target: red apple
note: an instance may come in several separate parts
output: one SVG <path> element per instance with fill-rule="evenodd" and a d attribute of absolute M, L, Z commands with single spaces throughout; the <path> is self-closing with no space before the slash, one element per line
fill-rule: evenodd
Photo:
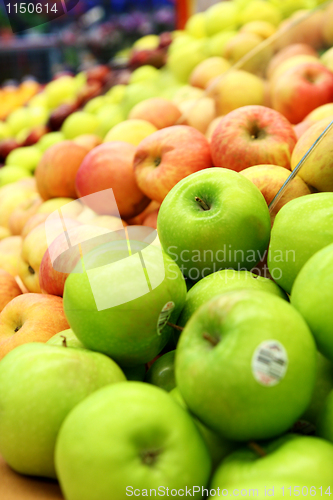
<path fill-rule="evenodd" d="M 290 163 L 291 155 L 297 141 L 295 133 L 291 125 L 286 118 L 276 111 L 262 106 L 246 106 L 233 111 L 222 119 L 214 131 L 211 141 L 211 149 L 214 166 L 232 169 L 238 172 L 253 165 L 264 164 L 275 164 L 290 170 Z"/>
<path fill-rule="evenodd" d="M 76 198 L 75 182 L 75 178 L 81 164 L 87 153 L 87 149 L 72 141 L 61 141 L 47 149 L 43 155 L 35 172 L 38 190 L 44 200 L 57 197 L 67 197 Z"/>
<path fill-rule="evenodd" d="M 69 326 L 64 313 L 62 299 L 59 297 L 31 293 L 27 293 L 16 297 L 8 303 L 0 314 L 0 359 L 17 346 L 30 342 L 45 342 L 58 332 L 68 329 Z"/>
<path fill-rule="evenodd" d="M 129 115 L 129 119 L 143 119 L 153 124 L 158 130 L 170 126 L 175 125 L 181 116 L 181 112 L 176 105 L 167 99 L 157 97 L 144 100 L 133 107 Z"/>
<path fill-rule="evenodd" d="M 184 125 L 177 125 L 160 130 L 147 137 L 141 142 L 137 148 L 133 164 L 136 178 L 139 186 L 148 197 L 161 203 L 165 197 L 175 184 L 177 184 L 180 180 L 193 173 L 212 166 L 212 161 L 208 142 L 204 135 L 194 128 Z"/>
<path fill-rule="evenodd" d="M 283 114 L 291 123 L 295 124 L 299 123 L 313 110 L 319 106 L 333 101 L 333 73 L 327 69 L 324 65 L 319 62 L 307 62 L 291 68 L 279 76 L 271 87 L 272 104 L 273 108 Z"/>
<path fill-rule="evenodd" d="M 96 80 L 102 84 L 106 83 L 107 80 L 111 72 L 111 69 L 106 65 L 96 65 L 87 70 L 86 73 L 87 80 L 88 82 Z"/>
<path fill-rule="evenodd" d="M 13 138 L 8 138 L 1 141 L 0 142 L 0 163 L 3 163 L 10 152 L 15 149 L 19 147 L 19 143 Z"/>
<path fill-rule="evenodd" d="M 8 303 L 14 298 L 22 293 L 22 292 L 14 277 L 6 271 L 0 268 L 0 313 Z"/>
<path fill-rule="evenodd" d="M 149 204 L 141 213 L 134 217 L 126 220 L 128 221 L 125 221 L 130 225 L 142 225 L 144 221 L 149 214 L 154 211 L 160 207 L 160 203 L 157 203 L 159 202 L 152 200 Z"/>
<path fill-rule="evenodd" d="M 40 139 L 43 136 L 50 131 L 45 125 L 39 125 L 32 129 L 27 136 L 22 145 L 23 146 L 30 146 L 36 144 Z"/>
<path fill-rule="evenodd" d="M 315 49 L 311 46 L 307 44 L 303 43 L 296 43 L 287 46 L 281 50 L 277 53 L 275 55 L 271 60 L 267 68 L 266 72 L 266 76 L 270 79 L 278 66 L 286 60 L 295 56 L 302 55 L 310 55 L 316 57 L 318 55 Z"/>
<path fill-rule="evenodd" d="M 114 207 L 111 202 L 108 204 L 102 194 L 84 202 L 97 213 L 107 215 L 118 215 L 118 210 L 121 217 L 126 219 L 133 217 L 139 213 L 149 204 L 149 200 L 142 192 L 137 185 L 133 171 L 133 160 L 136 149 L 132 144 L 120 141 L 112 141 L 98 146 L 88 153 L 76 175 L 76 188 L 78 197 L 84 197 L 96 193 L 102 192 L 107 189 L 112 189 L 118 207 Z"/>

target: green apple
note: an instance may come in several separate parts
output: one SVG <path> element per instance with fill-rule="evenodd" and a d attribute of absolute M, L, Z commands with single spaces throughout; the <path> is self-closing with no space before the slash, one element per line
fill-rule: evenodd
<path fill-rule="evenodd" d="M 96 115 L 100 123 L 95 133 L 100 136 L 104 138 L 109 131 L 116 125 L 120 123 L 125 120 L 124 114 L 120 105 L 114 104 L 105 104 L 96 114 Z"/>
<path fill-rule="evenodd" d="M 206 31 L 209 36 L 214 35 L 222 31 L 229 30 L 233 30 L 237 28 L 239 24 L 239 9 L 235 2 L 220 2 L 207 9 L 205 14 L 206 20 Z"/>
<path fill-rule="evenodd" d="M 121 103 L 122 108 L 125 115 L 127 117 L 132 108 L 137 104 L 142 101 L 152 97 L 157 97 L 159 93 L 158 88 L 154 85 L 150 83 L 143 83 L 134 83 L 127 86 Z"/>
<path fill-rule="evenodd" d="M 225 46 L 226 46 L 228 41 L 234 37 L 237 33 L 237 31 L 227 30 L 229 31 L 225 31 L 218 33 L 210 38 L 208 42 L 208 48 L 210 57 L 211 56 L 217 56 L 221 57 L 224 51 Z"/>
<path fill-rule="evenodd" d="M 189 321 L 181 334 L 176 353 L 175 369 L 177 385 L 191 412 L 195 415 L 206 425 L 226 438 L 237 441 L 272 438 L 288 430 L 303 413 L 310 403 L 316 376 L 316 347 L 310 331 L 300 314 L 286 301 L 272 294 L 253 290 L 234 290 L 214 298 L 199 308 Z"/>
<path fill-rule="evenodd" d="M 185 326 L 189 319 L 199 307 L 214 297 L 231 290 L 242 289 L 251 289 L 271 293 L 287 300 L 287 296 L 280 287 L 271 280 L 267 278 L 259 276 L 249 271 L 238 271 L 230 269 L 226 269 L 214 273 L 202 279 L 191 288 L 187 295 L 185 304 L 178 321 L 178 325 Z"/>
<path fill-rule="evenodd" d="M 29 122 L 28 127 L 32 128 L 33 127 L 40 125 L 44 125 L 47 123 L 49 116 L 49 112 L 45 107 L 41 106 L 33 106 L 35 107 L 30 107 L 28 108 L 29 112 Z"/>
<path fill-rule="evenodd" d="M 149 496 L 155 488 L 156 492 L 178 491 L 198 485 L 205 487 L 208 483 L 211 467 L 211 461 L 206 447 L 200 434 L 188 413 L 162 389 L 139 382 L 127 382 L 104 388 L 92 395 L 75 408 L 67 418 L 62 427 L 57 442 L 55 456 L 57 475 L 66 500 L 104 500 L 109 499 L 124 500 L 131 496 Z M 202 494 L 195 494 L 194 498 L 202 498 Z"/>
<path fill-rule="evenodd" d="M 213 471 L 217 467 L 226 456 L 233 451 L 238 447 L 238 443 L 233 442 L 228 440 L 221 437 L 216 433 L 211 430 L 203 424 L 195 417 L 191 413 L 191 416 L 201 434 L 209 452 L 212 460 L 212 465 Z M 177 386 L 170 391 L 170 395 L 186 410 L 189 411 L 187 406 Z"/>
<path fill-rule="evenodd" d="M 299 10 L 308 9 L 313 9 L 316 5 L 316 0 L 283 0 L 283 2 L 280 0 L 269 0 L 270 3 L 278 8 L 281 12 L 284 18 L 288 18 L 295 12 Z"/>
<path fill-rule="evenodd" d="M 187 177 L 174 186 L 165 198 L 159 211 L 157 224 L 160 241 L 163 248 L 177 263 L 184 274 L 193 280 L 197 280 L 220 269 L 231 268 L 239 270 L 251 270 L 263 257 L 269 242 L 271 222 L 267 205 L 261 193 L 253 183 L 238 173 L 227 169 L 217 167 L 202 170 Z"/>
<path fill-rule="evenodd" d="M 153 82 L 157 80 L 159 76 L 159 70 L 153 66 L 149 65 L 143 65 L 133 71 L 130 77 L 129 84 L 148 82 Z"/>
<path fill-rule="evenodd" d="M 10 128 L 5 122 L 1 121 L 0 122 L 0 141 L 4 139 L 8 138 L 11 136 L 11 132 Z"/>
<path fill-rule="evenodd" d="M 67 75 L 56 79 L 47 84 L 44 91 L 46 96 L 46 101 L 49 108 L 53 109 L 62 104 L 67 102 L 71 102 L 74 98 L 77 92 L 77 81 L 72 77 Z"/>
<path fill-rule="evenodd" d="M 81 264 L 66 280 L 64 294 L 64 309 L 71 328 L 80 340 L 87 348 L 107 354 L 122 366 L 133 366 L 148 362 L 161 352 L 172 334 L 172 327 L 168 326 L 167 322 L 175 323 L 185 302 L 186 294 L 185 281 L 177 265 L 155 245 L 147 245 L 142 241 L 137 241 L 130 239 L 102 244 L 85 255 L 83 261 L 85 272 L 80 272 Z"/>
<path fill-rule="evenodd" d="M 313 392 L 312 399 L 308 407 L 301 417 L 301 419 L 316 425 L 318 417 L 321 413 L 323 409 L 327 399 L 329 395 L 333 389 L 333 363 L 326 358 L 318 352 L 317 373 L 316 379 L 315 388 Z"/>
<path fill-rule="evenodd" d="M 275 219 L 272 231 L 270 245 L 268 255 L 268 267 L 273 278 L 287 293 L 291 293 L 292 286 L 296 277 L 306 262 L 317 252 L 333 242 L 333 193 L 317 193 L 300 197 L 292 200 L 282 207 Z"/>
<path fill-rule="evenodd" d="M 54 453 L 56 438 L 63 421 L 69 412 L 88 395 L 106 385 L 124 381 L 125 377 L 120 368 L 109 358 L 101 354 L 81 349 L 74 349 L 38 343 L 28 343 L 14 349 L 3 358 L 0 364 L 0 429 L 0 452 L 8 464 L 16 471 L 23 474 L 55 478 Z"/>
<path fill-rule="evenodd" d="M 159 45 L 160 41 L 159 36 L 154 34 L 150 34 L 142 37 L 139 39 L 133 44 L 133 48 L 137 49 L 138 50 L 151 50 L 156 49 Z"/>
<path fill-rule="evenodd" d="M 27 170 L 27 169 L 17 166 L 13 165 L 7 165 L 9 166 L 5 166 L 0 169 L 0 187 L 4 186 L 4 185 L 12 183 L 24 178 L 29 177 L 31 177 L 31 175 Z"/>
<path fill-rule="evenodd" d="M 120 104 L 123 99 L 125 95 L 127 89 L 127 85 L 119 84 L 112 87 L 111 88 L 104 96 L 108 104 Z"/>
<path fill-rule="evenodd" d="M 333 443 L 333 389 L 327 397 L 319 415 L 316 422 L 317 426 L 317 435 Z"/>
<path fill-rule="evenodd" d="M 36 145 L 42 153 L 43 153 L 52 145 L 65 140 L 65 135 L 61 132 L 50 132 L 42 136 Z"/>
<path fill-rule="evenodd" d="M 34 172 L 42 156 L 42 152 L 40 150 L 37 146 L 28 146 L 26 147 L 20 147 L 13 150 L 9 153 L 5 161 L 5 165 L 13 165 L 18 166 L 25 169 L 29 172 Z"/>
<path fill-rule="evenodd" d="M 230 495 L 236 488 L 240 491 L 245 489 L 248 495 L 257 498 L 266 498 L 270 496 L 277 498 L 300 496 L 325 496 L 325 492 L 332 484 L 332 475 L 333 445 L 319 438 L 292 434 L 288 434 L 273 441 L 258 446 L 254 442 L 250 446 L 239 449 L 228 456 L 221 464 L 213 476 L 211 487 L 213 489 L 228 490 Z"/>
<path fill-rule="evenodd" d="M 177 49 L 173 48 L 169 53 L 167 64 L 167 68 L 172 72 L 176 79 L 183 83 L 187 83 L 194 68 L 201 62 L 208 57 L 207 45 L 203 39 L 196 39 L 192 41 L 184 43 Z"/>
<path fill-rule="evenodd" d="M 268 22 L 274 25 L 274 26 L 278 26 L 282 20 L 282 16 L 279 8 L 270 3 L 265 0 L 250 0 L 245 7 L 241 9 L 239 18 L 242 25 L 251 22 L 260 20 Z"/>
<path fill-rule="evenodd" d="M 175 353 L 175 349 L 164 354 L 155 361 L 149 369 L 146 374 L 145 378 L 145 382 L 155 385 L 169 392 L 176 387 L 175 379 L 174 368 Z"/>
<path fill-rule="evenodd" d="M 313 334 L 319 351 L 333 362 L 333 317 L 332 313 L 333 295 L 333 244 L 332 244 L 315 253 L 304 265 L 297 276 L 293 285 L 291 296 L 291 302 L 296 309 L 300 312 L 308 324 Z"/>
<path fill-rule="evenodd" d="M 100 120 L 95 116 L 89 113 L 82 111 L 77 111 L 68 116 L 65 120 L 61 128 L 61 132 L 65 135 L 65 139 L 73 139 L 78 136 L 85 134 L 95 134 L 100 124 Z"/>
<path fill-rule="evenodd" d="M 84 107 L 84 112 L 85 112 L 93 114 L 97 114 L 107 103 L 106 98 L 105 96 L 99 96 L 90 100 Z"/>
<path fill-rule="evenodd" d="M 71 329 L 68 329 L 61 332 L 59 332 L 49 339 L 46 343 L 47 344 L 57 346 L 63 346 L 67 347 L 80 348 L 84 349 L 84 345 L 82 344 L 74 333 Z"/>
<path fill-rule="evenodd" d="M 190 17 L 187 22 L 185 26 L 185 29 L 188 34 L 195 38 L 205 38 L 207 34 L 206 29 L 206 17 L 204 12 L 198 12 Z"/>
<path fill-rule="evenodd" d="M 30 117 L 29 112 L 29 108 L 23 107 L 15 110 L 7 117 L 6 123 L 9 128 L 11 136 L 15 136 L 22 130 L 29 127 L 29 121 Z"/>

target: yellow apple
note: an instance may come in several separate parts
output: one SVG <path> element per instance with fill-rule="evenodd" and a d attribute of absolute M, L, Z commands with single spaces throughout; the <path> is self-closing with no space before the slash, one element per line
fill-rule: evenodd
<path fill-rule="evenodd" d="M 127 142 L 136 146 L 146 137 L 157 131 L 157 128 L 151 123 L 147 121 L 139 119 L 130 119 L 122 122 L 112 128 L 108 133 L 104 139 L 104 142 L 119 141 Z"/>
<path fill-rule="evenodd" d="M 206 22 L 205 15 L 202 11 L 191 16 L 188 20 L 185 26 L 185 30 L 192 36 L 195 38 L 203 38 L 207 36 L 206 27 Z"/>
<path fill-rule="evenodd" d="M 6 271 L 15 277 L 18 273 L 18 262 L 20 257 L 22 245 L 22 240 L 21 236 L 10 236 L 0 241 L 0 268 Z"/>
<path fill-rule="evenodd" d="M 191 73 L 189 81 L 192 86 L 197 87 L 204 89 L 206 88 L 210 80 L 226 72 L 231 66 L 229 62 L 224 58 L 215 56 L 217 57 L 211 57 L 206 59 L 197 65 Z"/>
<path fill-rule="evenodd" d="M 251 51 L 259 46 L 262 42 L 262 38 L 257 34 L 246 32 L 239 32 L 236 36 L 229 40 L 226 45 L 223 54 L 226 59 L 233 65 L 239 61 Z M 242 65 L 240 69 L 257 74 L 263 74 L 269 62 L 273 55 L 273 50 L 271 46 L 265 46 Z"/>
<path fill-rule="evenodd" d="M 205 13 L 206 21 L 206 31 L 209 37 L 215 34 L 225 30 L 233 30 L 237 28 L 239 24 L 239 10 L 237 5 L 233 2 L 220 2 L 210 7 L 209 7 Z"/>

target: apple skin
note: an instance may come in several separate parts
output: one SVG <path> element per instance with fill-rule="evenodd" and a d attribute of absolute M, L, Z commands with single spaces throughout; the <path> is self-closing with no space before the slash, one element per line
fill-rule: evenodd
<path fill-rule="evenodd" d="M 10 184 L 4 186 L 0 188 L 0 226 L 9 228 L 9 219 L 12 213 L 23 201 L 28 200 L 34 199 L 38 197 L 35 186 L 27 185 L 23 184 L 23 181 L 17 181 L 17 182 Z M 28 180 L 30 181 L 30 177 Z"/>
<path fill-rule="evenodd" d="M 280 287 L 271 280 L 264 277 L 258 276 L 248 271 L 237 271 L 230 269 L 226 269 L 211 274 L 198 282 L 188 291 L 185 304 L 177 323 L 180 326 L 184 327 L 195 312 L 204 304 L 213 298 L 217 296 L 232 290 L 245 289 L 261 291 L 275 295 L 288 301 L 287 296 Z"/>
<path fill-rule="evenodd" d="M 175 125 L 181 116 L 181 112 L 175 104 L 168 100 L 160 97 L 153 98 L 147 99 L 135 105 L 132 109 L 129 115 L 129 119 L 139 119 L 148 121 L 156 127 L 156 130 Z"/>
<path fill-rule="evenodd" d="M 220 121 L 213 134 L 211 141 L 211 149 L 214 166 L 232 169 L 238 172 L 253 165 L 266 164 L 275 164 L 290 170 L 290 161 L 292 152 L 296 144 L 297 140 L 294 130 L 286 118 L 274 110 L 261 106 L 245 106 L 228 114 Z"/>
<path fill-rule="evenodd" d="M 273 441 L 259 445 L 267 455 L 262 457 L 249 447 L 243 447 L 229 455 L 221 464 L 213 477 L 211 486 L 214 490 L 219 487 L 231 491 L 235 488 L 240 490 L 243 488 L 259 490 L 258 498 L 264 498 L 265 487 L 271 493 L 274 486 L 274 498 L 283 498 L 283 486 L 285 495 L 290 488 L 298 487 L 301 492 L 303 486 L 307 486 L 309 491 L 311 486 L 318 489 L 322 485 L 322 492 L 326 491 L 331 483 L 332 472 L 329 465 L 333 458 L 333 445 L 317 437 L 288 434 Z"/>
<path fill-rule="evenodd" d="M 211 156 L 208 142 L 202 133 L 191 127 L 184 125 L 178 125 L 156 132 L 142 141 L 139 145 L 136 151 L 133 163 L 135 177 L 139 187 L 148 197 L 161 203 L 172 188 L 181 180 L 193 173 L 212 166 Z"/>
<path fill-rule="evenodd" d="M 87 149 L 72 141 L 62 141 L 52 146 L 44 153 L 35 173 L 38 190 L 44 200 L 57 197 L 67 197 L 76 198 L 75 179 L 77 172 L 83 160 L 87 154 Z"/>
<path fill-rule="evenodd" d="M 241 174 L 243 175 L 257 186 L 265 198 L 267 205 L 269 205 L 291 173 L 285 168 L 275 165 L 256 165 L 242 170 Z M 306 195 L 311 194 L 311 191 L 307 185 L 298 174 L 290 183 L 287 189 L 271 213 L 272 223 L 276 215 L 284 205 L 293 199 Z"/>
<path fill-rule="evenodd" d="M 23 241 L 21 255 L 18 264 L 18 273 L 23 283 L 30 292 L 39 293 L 41 292 L 39 281 L 40 266 L 44 255 L 52 241 L 54 241 L 60 234 L 64 240 L 64 224 L 67 230 L 70 231 L 80 225 L 80 223 L 74 219 L 64 218 L 61 221 L 60 218 L 50 222 L 42 223 L 37 226 L 27 235 Z"/>
<path fill-rule="evenodd" d="M 143 139 L 149 136 L 158 130 L 151 122 L 141 119 L 128 119 L 119 123 L 113 127 L 106 135 L 103 142 L 126 142 L 137 147 Z"/>
<path fill-rule="evenodd" d="M 264 81 L 257 76 L 242 70 L 232 70 L 227 73 L 212 80 L 206 90 L 209 97 L 213 97 L 215 99 L 217 110 L 217 115 L 224 115 L 238 108 L 249 105 L 263 105 L 265 98 L 265 88 Z"/>
<path fill-rule="evenodd" d="M 325 15 L 324 11 L 319 11 L 315 12 L 309 17 L 300 22 L 298 22 L 300 18 L 307 14 L 309 10 L 298 10 L 287 19 L 286 19 L 280 24 L 278 32 L 282 33 L 275 43 L 275 49 L 280 50 L 292 44 L 299 43 L 304 43 L 311 46 L 315 49 L 321 49 L 324 43 L 323 36 L 323 24 L 325 19 Z M 292 26 L 295 22 L 296 21 L 299 23 Z"/>
<path fill-rule="evenodd" d="M 287 46 L 275 54 L 272 58 L 267 68 L 266 75 L 268 79 L 270 79 L 278 66 L 285 61 L 295 56 L 302 55 L 308 55 L 316 57 L 318 55 L 315 49 L 311 46 L 307 44 L 301 43 L 296 43 Z"/>
<path fill-rule="evenodd" d="M 62 298 L 53 296 L 29 293 L 25 293 L 16 297 L 8 303 L 0 314 L 0 360 L 9 352 L 18 346 L 24 344 L 31 342 L 45 342 L 55 334 L 69 327 L 69 326 L 64 314 Z"/>
<path fill-rule="evenodd" d="M 197 65 L 191 73 L 189 82 L 192 86 L 201 88 L 206 89 L 209 83 L 212 79 L 217 77 L 229 70 L 231 66 L 229 62 L 225 58 L 216 56 L 214 57 L 210 57 L 206 59 Z"/>
<path fill-rule="evenodd" d="M 324 104 L 332 102 L 333 98 L 333 73 L 329 71 L 326 67 L 319 62 L 307 62 L 291 68 L 278 77 L 273 86 L 271 91 L 273 108 L 285 116 L 291 123 L 296 124 L 302 121 L 311 111 Z"/>
<path fill-rule="evenodd" d="M 22 201 L 12 212 L 9 218 L 8 223 L 12 235 L 20 235 L 26 222 L 36 213 L 38 209 L 41 205 L 43 200 L 38 194 L 36 197 Z"/>
<path fill-rule="evenodd" d="M 270 232 L 270 215 L 265 201 L 259 190 L 249 181 L 239 174 L 228 169 L 212 168 L 191 175 L 180 182 L 172 189 L 161 206 L 158 217 L 158 232 L 162 247 L 176 262 L 181 268 L 184 275 L 196 281 L 213 272 L 226 268 L 232 268 L 240 270 L 253 268 L 260 260 L 268 245 Z M 210 209 L 205 211 L 196 200 L 197 197 L 207 203 Z M 243 200 L 241 206 L 239 202 L 239 196 Z"/>
<path fill-rule="evenodd" d="M 177 348 L 175 365 L 176 383 L 190 411 L 206 425 L 223 437 L 237 441 L 242 441 L 272 438 L 288 430 L 309 405 L 315 384 L 317 359 L 315 342 L 307 325 L 301 315 L 288 303 L 279 297 L 259 291 L 249 290 L 234 290 L 214 298 L 199 308 L 189 321 L 181 334 Z M 275 378 L 276 385 L 265 385 L 265 379 L 260 382 L 253 361 L 259 347 L 266 341 L 278 343 L 286 349 L 284 358 L 286 370 L 282 378 Z M 299 356 L 300 349 L 303 354 L 301 360 Z"/>
<path fill-rule="evenodd" d="M 82 134 L 73 139 L 73 142 L 85 148 L 89 151 L 90 151 L 94 148 L 102 143 L 102 139 L 98 136 L 93 134 Z"/>
<path fill-rule="evenodd" d="M 296 309 L 301 313 L 308 324 L 316 341 L 319 351 L 331 361 L 333 361 L 333 319 L 331 311 L 331 306 L 333 298 L 333 288 L 332 284 L 333 276 L 333 244 L 325 247 L 313 255 L 304 265 L 297 276 L 293 285 L 291 295 L 291 302 Z"/>
<path fill-rule="evenodd" d="M 227 42 L 222 55 L 233 65 L 239 61 L 249 53 L 261 44 L 263 40 L 262 37 L 257 34 L 248 32 L 239 32 Z M 273 55 L 273 48 L 268 45 L 262 48 L 259 52 L 253 55 L 251 59 L 242 64 L 242 70 L 259 75 L 263 75 L 268 63 Z"/>
<path fill-rule="evenodd" d="M 112 188 L 119 212 L 120 216 L 126 219 L 136 216 L 149 204 L 149 200 L 141 190 L 137 183 L 134 175 L 132 166 L 135 153 L 135 147 L 131 144 L 119 141 L 113 141 L 115 142 L 105 143 L 95 148 L 87 155 L 77 173 L 75 183 L 78 197 L 84 197 L 94 193 Z M 103 198 L 93 197 L 93 200 L 86 199 L 86 204 L 96 212 L 100 214 L 116 216 L 115 207 L 107 207 Z"/>
<path fill-rule="evenodd" d="M 50 338 L 46 343 L 46 344 L 59 347 L 64 346 L 62 347 L 78 348 L 85 349 L 84 345 L 82 344 L 71 329 L 69 327 L 69 329 L 59 332 Z"/>
<path fill-rule="evenodd" d="M 307 160 L 300 170 L 299 175 L 305 182 L 320 191 L 331 192 L 333 191 L 333 173 L 332 148 L 329 141 L 327 139 L 320 143 Z M 333 119 L 333 114 L 330 117 L 324 118 L 311 126 L 308 130 L 303 133 L 296 146 L 293 152 L 291 160 L 291 169 L 294 170 L 297 165 L 319 136 L 332 121 Z"/>
<path fill-rule="evenodd" d="M 0 268 L 3 269 L 9 273 L 14 277 L 18 275 L 18 268 L 22 247 L 22 236 L 8 236 L 0 241 Z"/>
<path fill-rule="evenodd" d="M 282 208 L 276 216 L 272 230 L 269 250 L 268 255 L 268 267 L 273 278 L 286 292 L 290 294 L 294 282 L 298 274 L 307 261 L 317 252 L 324 247 L 333 243 L 333 227 L 331 222 L 333 217 L 333 193 L 315 193 L 292 200 Z"/>
<path fill-rule="evenodd" d="M 90 394 L 107 385 L 125 381 L 125 377 L 120 368 L 109 358 L 99 353 L 94 353 L 87 350 L 53 346 L 34 342 L 20 346 L 9 354 L 0 364 L 1 396 L 1 409 L 0 424 L 3 431 L 0 437 L 0 452 L 8 464 L 17 472 L 28 475 L 56 478 L 54 462 L 54 450 L 58 433 L 63 422 L 72 409 Z"/>
<path fill-rule="evenodd" d="M 147 372 L 145 378 L 145 382 L 159 387 L 169 392 L 176 387 L 174 371 L 175 349 L 164 354 L 155 361 L 154 362 Z"/>
<path fill-rule="evenodd" d="M 149 214 L 147 216 L 143 221 L 142 225 L 156 229 L 157 229 L 157 221 L 159 210 L 160 209 L 157 209 L 155 210 Z"/>
<path fill-rule="evenodd" d="M 185 302 L 186 294 L 185 281 L 177 265 L 165 254 L 153 244 L 145 247 L 144 243 L 137 241 L 129 236 L 129 240 L 105 243 L 84 255 L 85 272 L 73 272 L 66 280 L 64 294 L 64 307 L 66 316 L 72 329 L 82 343 L 88 348 L 108 355 L 122 366 L 133 366 L 148 362 L 161 352 L 171 336 L 172 327 L 166 325 L 158 332 L 157 327 L 163 307 L 172 300 L 174 307 L 169 318 L 170 323 L 175 323 Z M 143 288 L 142 266 L 136 250 L 141 251 L 151 283 L 161 283 L 150 291 Z M 96 298 L 97 288 L 104 298 L 111 299 L 97 309 L 97 304 L 101 303 L 100 297 Z M 143 290 L 143 294 L 133 298 L 132 290 Z M 128 242 L 132 250 L 131 265 L 129 259 Z M 139 226 L 140 234 L 144 231 Z M 110 330 L 110 324 L 115 326 Z M 128 268 L 132 272 L 129 276 Z"/>
<path fill-rule="evenodd" d="M 22 292 L 16 281 L 14 277 L 6 271 L 0 268 L 0 313 L 8 303 L 13 299 L 18 296 L 22 294 Z"/>
<path fill-rule="evenodd" d="M 134 489 L 157 489 L 162 486 L 177 490 L 190 488 L 194 485 L 207 485 L 211 469 L 211 461 L 203 440 L 192 419 L 182 407 L 160 388 L 139 382 L 126 382 L 103 388 L 87 398 L 74 409 L 63 424 L 58 437 L 55 454 L 56 471 L 62 490 L 67 500 L 90 500 L 94 496 L 100 499 L 110 497 L 120 500 L 128 498 L 127 488 L 130 484 Z M 195 494 L 194 498 L 201 498 L 201 494 Z M 135 414 L 135 424 L 132 418 Z"/>
<path fill-rule="evenodd" d="M 190 99 L 179 104 L 179 108 L 182 112 L 182 117 L 178 122 L 183 125 L 188 125 L 196 129 L 203 134 L 205 134 L 210 124 L 216 117 L 216 104 L 213 98 L 207 97 L 202 97 L 200 100 Z"/>

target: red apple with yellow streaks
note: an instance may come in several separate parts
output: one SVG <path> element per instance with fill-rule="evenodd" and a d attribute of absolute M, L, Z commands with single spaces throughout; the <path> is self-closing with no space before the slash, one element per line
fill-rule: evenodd
<path fill-rule="evenodd" d="M 0 313 L 4 308 L 11 300 L 17 296 L 22 294 L 22 292 L 14 277 L 6 271 L 0 268 Z"/>

